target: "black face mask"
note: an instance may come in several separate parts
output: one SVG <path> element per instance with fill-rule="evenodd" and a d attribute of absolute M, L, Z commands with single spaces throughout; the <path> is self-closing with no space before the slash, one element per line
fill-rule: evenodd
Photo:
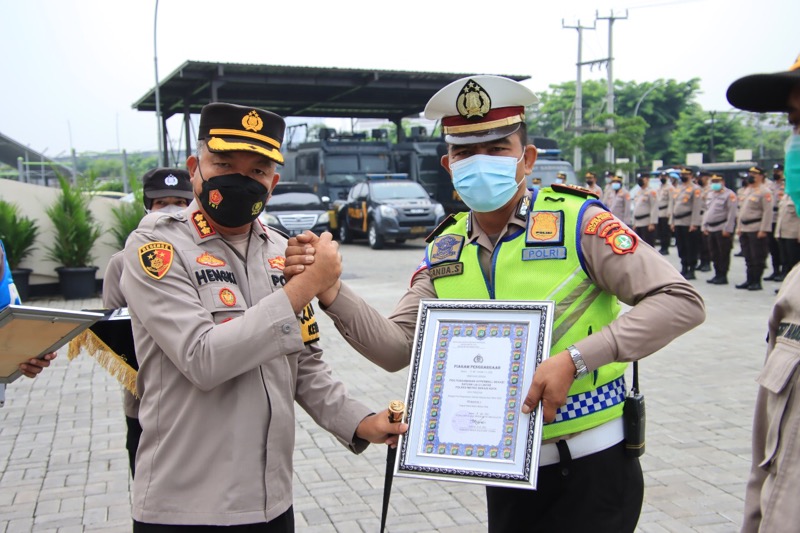
<path fill-rule="evenodd" d="M 587 180 L 586 182 L 588 186 L 593 186 L 595 182 L 593 181 L 595 180 Z"/>
<path fill-rule="evenodd" d="M 645 187 L 644 186 L 644 180 L 640 178 L 638 179 L 637 180 L 637 185 L 641 188 Z"/>
<path fill-rule="evenodd" d="M 681 182 L 685 183 L 689 181 L 689 177 L 687 176 L 683 176 L 680 178 Z"/>
<path fill-rule="evenodd" d="M 748 176 L 746 180 L 748 184 L 754 184 L 755 182 L 755 177 L 753 176 Z"/>
<path fill-rule="evenodd" d="M 262 211 L 269 195 L 269 190 L 262 184 L 242 174 L 228 174 L 213 177 L 208 180 L 203 179 L 201 192 L 198 198 L 205 212 L 213 221 L 221 226 L 231 228 L 243 226 L 252 223 Z"/>
<path fill-rule="evenodd" d="M 663 177 L 661 178 L 660 179 L 661 184 L 666 184 L 667 180 L 668 179 Z"/>

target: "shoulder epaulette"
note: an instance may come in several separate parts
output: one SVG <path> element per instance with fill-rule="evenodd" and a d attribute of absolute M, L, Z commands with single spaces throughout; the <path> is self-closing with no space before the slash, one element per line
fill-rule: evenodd
<path fill-rule="evenodd" d="M 461 217 L 456 216 L 463 213 L 457 214 L 449 214 L 424 240 L 429 243 L 449 226 L 456 223 Z"/>
<path fill-rule="evenodd" d="M 568 184 L 557 184 L 555 183 L 550 186 L 555 192 L 559 192 L 573 195 L 585 198 L 592 198 L 599 199 L 599 195 L 598 195 L 590 190 L 579 186 Z"/>

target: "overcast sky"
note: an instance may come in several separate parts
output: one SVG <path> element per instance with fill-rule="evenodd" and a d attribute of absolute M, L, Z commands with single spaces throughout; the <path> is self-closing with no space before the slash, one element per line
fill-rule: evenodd
<path fill-rule="evenodd" d="M 614 23 L 614 76 L 619 80 L 650 81 L 663 78 L 702 79 L 699 101 L 706 109 L 729 110 L 724 91 L 733 80 L 749 73 L 786 70 L 800 51 L 797 27 L 800 16 L 800 0 L 564 0 L 511 0 L 484 2 L 477 0 L 406 0 L 402 2 L 289 0 L 159 0 L 157 47 L 159 78 L 164 79 L 186 60 L 330 67 L 531 75 L 528 85 L 536 91 L 547 89 L 548 85 L 576 79 L 577 31 L 562 28 L 562 23 L 592 25 L 596 12 L 629 16 Z M 65 155 L 72 146 L 79 152 L 126 149 L 130 152 L 157 148 L 155 113 L 133 111 L 130 106 L 154 86 L 154 0 L 0 0 L 0 66 L 0 132 L 49 156 Z M 584 61 L 607 56 L 608 21 L 597 21 L 597 30 L 584 32 Z M 584 68 L 584 79 L 606 77 L 605 70 Z M 179 128 L 169 127 L 177 142 Z"/>

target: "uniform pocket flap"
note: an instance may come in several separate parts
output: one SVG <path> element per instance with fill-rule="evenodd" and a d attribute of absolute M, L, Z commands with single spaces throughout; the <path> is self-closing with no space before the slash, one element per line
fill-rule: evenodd
<path fill-rule="evenodd" d="M 797 367 L 800 362 L 800 351 L 797 347 L 788 345 L 778 341 L 773 350 L 768 357 L 762 370 L 756 381 L 763 387 L 775 394 L 779 394 L 786 386 Z"/>

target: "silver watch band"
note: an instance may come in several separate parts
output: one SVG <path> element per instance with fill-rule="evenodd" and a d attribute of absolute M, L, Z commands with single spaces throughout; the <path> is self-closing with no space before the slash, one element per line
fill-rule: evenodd
<path fill-rule="evenodd" d="M 570 345 L 567 349 L 569 353 L 576 368 L 576 371 L 574 375 L 574 379 L 579 379 L 589 374 L 589 372 L 586 365 L 581 353 L 574 345 Z"/>

